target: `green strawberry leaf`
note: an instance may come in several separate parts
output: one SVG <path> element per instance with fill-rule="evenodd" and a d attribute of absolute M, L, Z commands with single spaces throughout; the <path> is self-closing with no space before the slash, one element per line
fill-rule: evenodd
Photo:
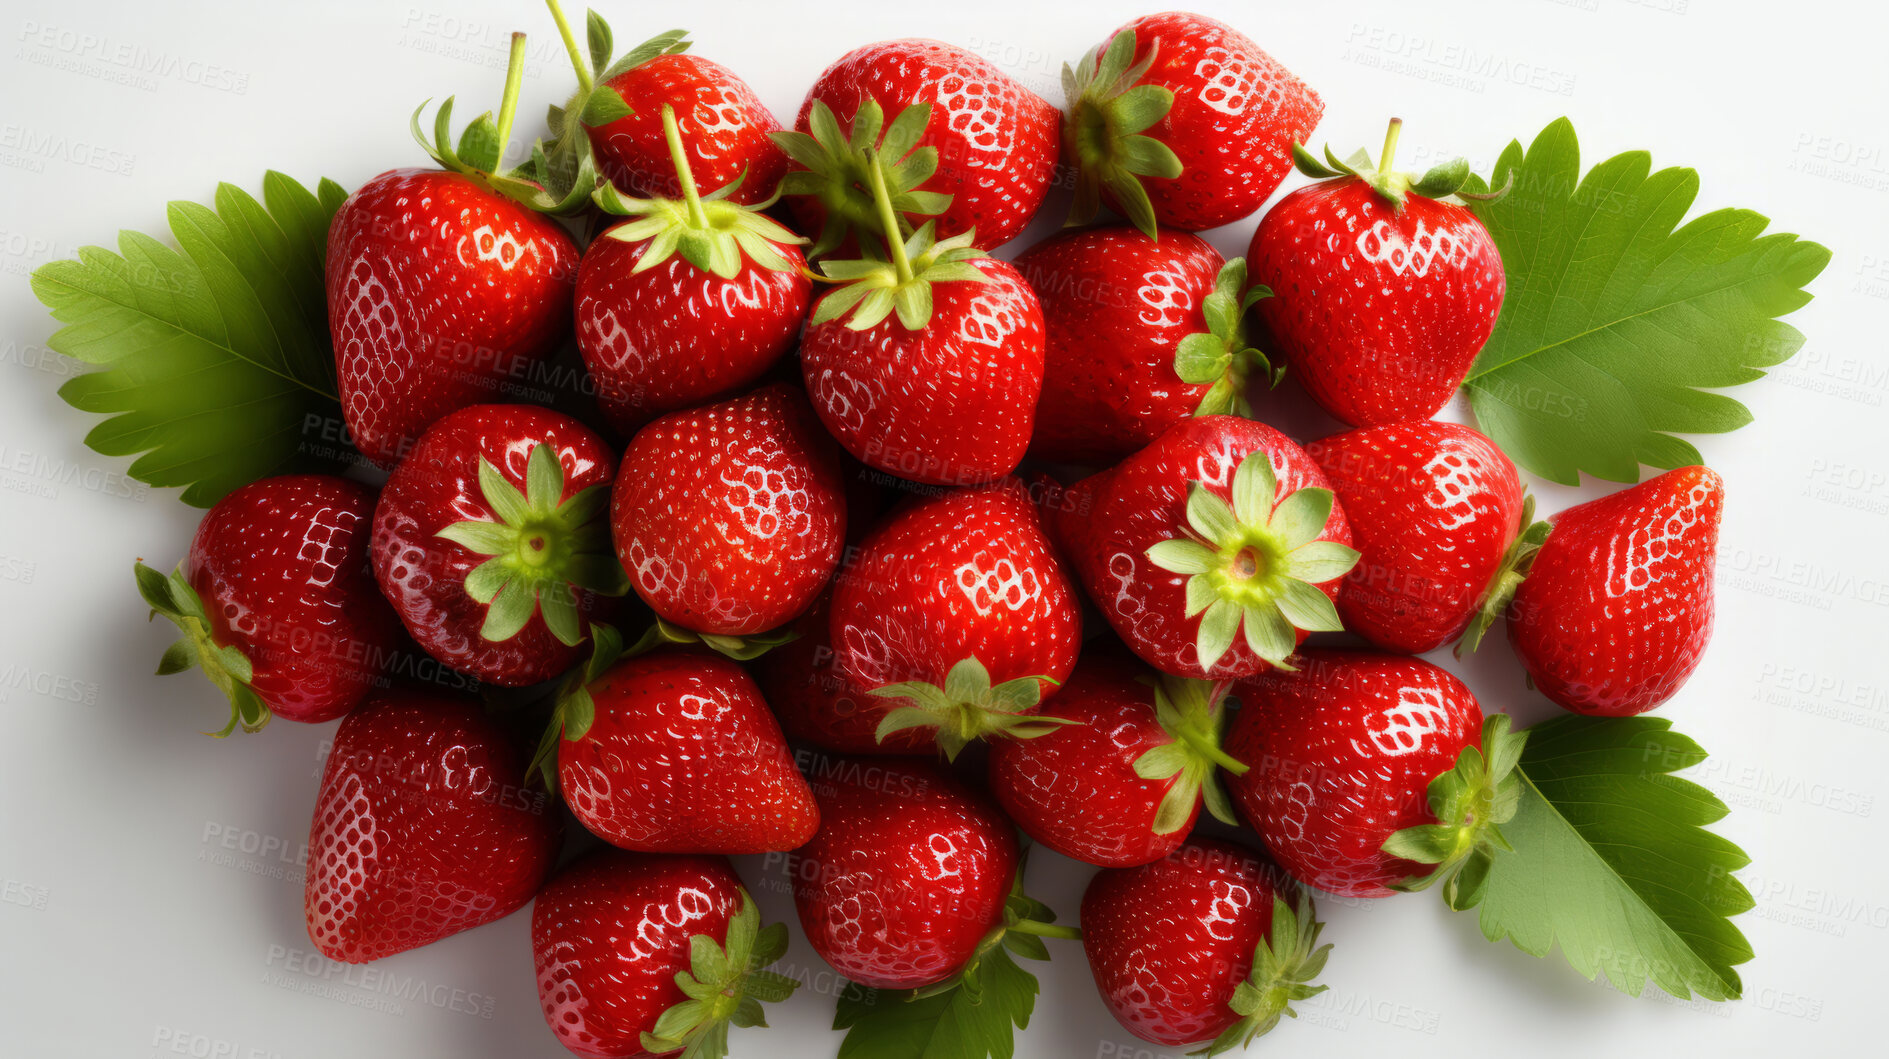
<path fill-rule="evenodd" d="M 852 984 L 838 997 L 833 1028 L 848 1031 L 837 1054 L 840 1059 L 1008 1059 L 1014 1052 L 1013 1029 L 1027 1028 L 1039 988 L 1035 976 L 1018 966 L 1010 954 L 1017 946 L 998 945 L 987 950 L 960 982 L 942 992 L 877 990 Z"/>
<path fill-rule="evenodd" d="M 218 185 L 213 208 L 186 202 L 171 202 L 167 217 L 179 249 L 136 231 L 120 232 L 118 253 L 88 245 L 76 258 L 43 264 L 30 278 L 34 294 L 64 326 L 47 341 L 51 349 L 104 369 L 73 377 L 60 388 L 59 396 L 80 410 L 108 415 L 85 439 L 87 446 L 108 457 L 139 454 L 128 469 L 132 477 L 157 487 L 182 486 L 184 502 L 204 508 L 247 482 L 328 459 L 304 437 L 305 423 L 339 423 L 334 363 L 326 315 L 324 272 L 327 228 L 347 192 L 324 178 L 313 192 L 274 170 L 263 179 L 263 204 L 229 183 Z"/>
<path fill-rule="evenodd" d="M 1507 937 L 1522 951 L 1544 957 L 1557 943 L 1573 968 L 1591 980 L 1604 971 L 1612 987 L 1639 996 L 1648 980 L 1677 998 L 1737 999 L 1743 987 L 1734 966 L 1754 957 L 1750 944 L 1729 918 L 1754 907 L 1749 891 L 1732 874 L 1750 859 L 1732 842 L 1704 829 L 1727 814 L 1727 806 L 1702 787 L 1668 774 L 1704 762 L 1706 753 L 1660 718 L 1597 718 L 1564 716 L 1532 727 L 1514 774 L 1522 780 L 1515 814 L 1500 827 L 1512 850 L 1490 860 L 1479 886 L 1463 887 L 1459 907 L 1478 906 L 1482 932 L 1492 942 Z"/>
<path fill-rule="evenodd" d="M 1687 167 L 1652 171 L 1648 152 L 1628 152 L 1599 163 L 1582 177 L 1575 131 L 1565 117 L 1548 126 L 1526 150 L 1514 141 L 1503 151 L 1488 182 L 1473 177 L 1463 190 L 1474 195 L 1509 183 L 1509 192 L 1499 200 L 1468 202 L 1494 238 L 1504 263 L 1508 288 L 1496 327 L 1463 383 L 1480 426 L 1522 467 L 1557 483 L 1576 484 L 1582 471 L 1612 481 L 1636 482 L 1641 464 L 1667 469 L 1704 462 L 1695 447 L 1674 434 L 1729 432 L 1751 421 L 1749 410 L 1733 398 L 1706 390 L 1750 382 L 1793 355 L 1804 341 L 1800 331 L 1776 320 L 1811 299 L 1803 289 L 1831 259 L 1828 249 L 1786 233 L 1764 234 L 1768 218 L 1747 209 L 1719 209 L 1683 222 L 1699 190 L 1698 176 Z"/>

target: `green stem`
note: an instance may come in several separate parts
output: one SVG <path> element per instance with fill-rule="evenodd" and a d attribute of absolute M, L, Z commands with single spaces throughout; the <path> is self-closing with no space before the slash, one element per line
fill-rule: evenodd
<path fill-rule="evenodd" d="M 709 223 L 698 194 L 672 105 L 665 104 L 663 108 L 663 122 L 665 135 L 683 198 L 686 203 L 691 227 L 702 230 L 709 228 Z"/>
<path fill-rule="evenodd" d="M 875 206 L 883 229 L 898 279 L 901 285 L 911 282 L 915 277 L 900 236 L 900 228 L 885 185 L 882 167 L 876 150 L 868 150 L 866 154 Z"/>
<path fill-rule="evenodd" d="M 1041 923 L 1033 920 L 1024 919 L 1009 925 L 1006 929 L 1024 934 L 1072 940 L 1081 940 L 1082 936 L 1080 928 Z"/>
<path fill-rule="evenodd" d="M 515 31 L 512 35 L 508 62 L 507 77 L 496 126 L 500 163 L 502 164 L 515 114 L 521 87 L 526 55 L 526 35 Z"/>
<path fill-rule="evenodd" d="M 1401 130 L 1401 118 L 1394 118 L 1390 120 L 1380 160 L 1377 167 L 1379 173 L 1389 173 L 1393 171 L 1393 163 L 1396 149 Z"/>
<path fill-rule="evenodd" d="M 571 28 L 557 0 L 547 0 L 547 4 L 557 25 L 564 44 L 568 52 L 580 86 L 580 92 L 588 92 L 594 84 L 592 73 L 589 69 L 588 64 L 578 46 Z"/>
<path fill-rule="evenodd" d="M 1228 754 L 1213 740 L 1208 738 L 1198 731 L 1189 728 L 1182 731 L 1179 736 L 1190 748 L 1220 767 L 1236 775 L 1241 775 L 1249 770 L 1249 766 Z"/>

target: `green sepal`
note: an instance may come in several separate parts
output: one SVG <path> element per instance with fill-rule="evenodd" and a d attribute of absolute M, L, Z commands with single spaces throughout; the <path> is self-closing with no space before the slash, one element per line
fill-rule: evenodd
<path fill-rule="evenodd" d="M 931 284 L 942 282 L 989 282 L 988 276 L 968 262 L 989 256 L 973 246 L 974 232 L 967 232 L 942 241 L 935 240 L 934 224 L 929 221 L 902 243 L 901 254 L 909 263 L 909 278 L 902 278 L 898 262 L 875 257 L 856 260 L 822 262 L 822 270 L 828 279 L 841 283 L 819 301 L 809 321 L 816 325 L 846 317 L 846 326 L 853 331 L 867 330 L 896 313 L 901 326 L 914 332 L 928 325 L 932 310 Z"/>
<path fill-rule="evenodd" d="M 1236 775 L 1244 774 L 1249 767 L 1226 753 L 1221 746 L 1226 717 L 1223 704 L 1228 684 L 1184 678 L 1164 674 L 1152 686 L 1157 721 L 1173 740 L 1149 749 L 1137 758 L 1132 767 L 1141 779 L 1156 780 L 1179 776 L 1158 805 L 1153 829 L 1155 834 L 1171 834 L 1185 826 L 1199 800 L 1213 817 L 1236 827 L 1240 822 L 1216 774 L 1221 767 Z"/>
<path fill-rule="evenodd" d="M 555 796 L 557 792 L 558 747 L 561 740 L 579 741 L 587 734 L 595 718 L 595 702 L 588 688 L 626 654 L 620 632 L 614 626 L 593 621 L 588 628 L 592 648 L 583 664 L 568 672 L 560 681 L 551 716 L 526 770 L 527 782 L 534 776 L 540 779 L 547 793 Z"/>
<path fill-rule="evenodd" d="M 1535 498 L 1529 493 L 1525 498 L 1519 520 L 1520 530 L 1509 546 L 1477 605 L 1477 609 L 1455 646 L 1454 653 L 1458 658 L 1477 649 L 1483 637 L 1498 619 L 1507 613 L 1517 589 L 1526 578 L 1538 553 L 1552 529 L 1552 522 L 1534 520 Z"/>
<path fill-rule="evenodd" d="M 410 131 L 417 143 L 441 167 L 479 181 L 497 193 L 539 211 L 549 212 L 556 201 L 543 184 L 543 173 L 533 167 L 535 157 L 509 171 L 501 168 L 521 87 L 526 55 L 524 34 L 513 33 L 503 99 L 496 119 L 490 110 L 471 121 L 456 139 L 451 133 L 454 98 L 444 99 L 436 113 L 431 137 L 423 131 L 420 118 L 431 99 L 422 102 L 410 118 Z"/>
<path fill-rule="evenodd" d="M 1323 161 L 1315 157 L 1301 144 L 1294 142 L 1292 151 L 1295 167 L 1303 174 L 1317 179 L 1358 178 L 1371 187 L 1397 210 L 1401 210 L 1409 193 L 1429 199 L 1440 199 L 1455 196 L 1461 199 L 1494 200 L 1507 194 L 1507 186 L 1492 192 L 1464 192 L 1463 188 L 1474 175 L 1466 159 L 1459 157 L 1434 165 L 1420 176 L 1391 169 L 1402 119 L 1391 118 L 1381 159 L 1375 165 L 1366 151 L 1360 149 L 1347 159 L 1340 161 L 1329 146 L 1325 148 Z"/>
<path fill-rule="evenodd" d="M 635 643 L 623 653 L 627 656 L 641 655 L 662 646 L 701 644 L 732 660 L 751 661 L 778 647 L 797 639 L 799 634 L 786 627 L 747 636 L 733 636 L 694 632 L 658 617 Z"/>
<path fill-rule="evenodd" d="M 249 684 L 254 676 L 252 661 L 236 646 L 217 644 L 212 624 L 200 597 L 185 577 L 181 563 L 168 577 L 139 561 L 133 565 L 138 591 L 150 609 L 151 619 L 161 615 L 175 624 L 184 635 L 165 650 L 156 668 L 157 675 L 170 675 L 196 666 L 229 699 L 231 710 L 229 722 L 220 730 L 204 733 L 220 739 L 228 736 L 240 727 L 245 732 L 258 732 L 272 720 L 272 711 Z"/>
<path fill-rule="evenodd" d="M 809 112 L 809 132 L 788 131 L 771 134 L 775 143 L 799 168 L 786 174 L 781 187 L 783 194 L 816 198 L 825 212 L 822 229 L 806 256 L 820 258 L 841 247 L 850 236 L 862 248 L 909 235 L 916 227 L 913 217 L 936 217 L 950 207 L 952 195 L 920 189 L 940 165 L 936 147 L 918 147 L 933 110 L 928 102 L 906 106 L 887 126 L 880 102 L 869 97 L 857 108 L 850 127 L 843 127 L 826 102 L 815 100 Z M 876 178 L 886 188 L 898 232 L 888 232 L 872 191 Z"/>
<path fill-rule="evenodd" d="M 1028 676 L 1006 681 L 993 687 L 987 668 L 973 655 L 953 664 L 941 686 L 919 681 L 893 683 L 871 689 L 871 694 L 882 698 L 907 700 L 908 705 L 889 708 L 877 727 L 874 738 L 881 743 L 895 732 L 920 728 L 934 728 L 939 747 L 951 761 L 975 739 L 995 737 L 1026 739 L 1046 735 L 1061 726 L 1082 723 L 1071 719 L 1030 712 L 1041 702 L 1042 683 L 1058 684 L 1049 676 Z"/>
<path fill-rule="evenodd" d="M 704 933 L 690 936 L 690 967 L 675 974 L 675 982 L 687 998 L 662 1012 L 652 1028 L 641 1035 L 642 1048 L 653 1055 L 679 1052 L 682 1059 L 721 1059 L 728 1054 L 727 1026 L 766 1027 L 762 1003 L 783 1001 L 800 985 L 795 979 L 766 969 L 785 955 L 788 939 L 786 924 L 776 923 L 763 927 L 756 904 L 744 888 L 739 909 L 729 923 L 721 943 Z"/>
<path fill-rule="evenodd" d="M 1211 1057 L 1247 1045 L 1276 1026 L 1281 1017 L 1298 1017 L 1291 1004 L 1324 992 L 1328 986 L 1311 984 L 1324 969 L 1332 946 L 1317 944 L 1324 924 L 1316 919 L 1312 900 L 1308 892 L 1299 890 L 1295 909 L 1275 894 L 1270 938 L 1262 938 L 1256 946 L 1249 977 L 1237 987 L 1228 1005 L 1240 1018 L 1207 1046 L 1188 1054 Z"/>
<path fill-rule="evenodd" d="M 1435 867 L 1430 871 L 1395 883 L 1391 888 L 1412 893 L 1442 882 L 1445 901 L 1454 909 L 1471 908 L 1479 899 L 1492 857 L 1512 850 L 1499 827 L 1514 817 L 1521 793 L 1521 781 L 1515 770 L 1527 741 L 1527 731 L 1510 731 L 1510 717 L 1501 713 L 1485 719 L 1479 747 L 1465 746 L 1452 769 L 1435 777 L 1428 786 L 1428 807 L 1439 823 L 1409 827 L 1392 834 L 1382 845 L 1384 853 Z"/>
<path fill-rule="evenodd" d="M 1073 68 L 1065 63 L 1061 73 L 1066 102 L 1065 141 L 1075 145 L 1076 187 L 1067 225 L 1086 224 L 1095 218 L 1106 192 L 1126 218 L 1151 238 L 1158 238 L 1156 219 L 1143 181 L 1149 178 L 1174 179 L 1184 170 L 1179 158 L 1165 143 L 1142 133 L 1165 118 L 1174 101 L 1173 92 L 1163 86 L 1138 84 L 1156 58 L 1157 47 L 1152 43 L 1142 61 L 1134 62 L 1137 41 L 1132 28 L 1124 28 L 1104 47 L 1092 48 Z"/>
<path fill-rule="evenodd" d="M 1231 414 L 1252 419 L 1253 411 L 1247 396 L 1248 381 L 1256 374 L 1266 377 L 1270 386 L 1276 387 L 1284 375 L 1284 365 L 1274 368 L 1269 358 L 1251 343 L 1245 320 L 1252 305 L 1273 292 L 1262 284 L 1247 288 L 1247 267 L 1242 257 L 1226 262 L 1217 275 L 1214 289 L 1203 301 L 1201 309 L 1209 330 L 1186 336 L 1177 346 L 1173 370 L 1183 382 L 1212 385 L 1192 413 L 1196 416 Z"/>

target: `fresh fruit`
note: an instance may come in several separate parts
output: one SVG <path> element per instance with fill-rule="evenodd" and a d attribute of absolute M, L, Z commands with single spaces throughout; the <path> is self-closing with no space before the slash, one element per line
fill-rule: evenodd
<path fill-rule="evenodd" d="M 1714 571 L 1723 501 L 1723 482 L 1713 470 L 1695 465 L 1670 471 L 1643 483 L 1559 512 L 1515 593 L 1508 615 L 1508 637 L 1538 691 L 1567 709 L 1592 716 L 1628 716 L 1652 710 L 1675 694 L 1696 668 L 1710 638 L 1714 615 Z"/>
<path fill-rule="evenodd" d="M 612 502 L 612 525 L 617 554 L 637 594 L 665 620 L 698 633 L 740 637 L 775 628 L 804 611 L 825 586 L 841 554 L 846 515 L 838 449 L 824 432 L 802 394 L 778 383 L 735 400 L 666 416 L 639 431 L 621 460 Z"/>
<path fill-rule="evenodd" d="M 1353 430 L 1305 445 L 1306 451 L 1323 470 L 1347 516 L 1361 558 L 1345 580 L 1335 602 L 1345 628 L 1386 650 L 1417 655 L 1457 639 L 1501 580 L 1521 528 L 1531 524 L 1532 508 L 1513 463 L 1490 440 L 1471 428 L 1451 423 L 1422 420 Z"/>
<path fill-rule="evenodd" d="M 990 751 L 989 788 L 1012 820 L 1035 840 L 1063 855 L 1103 867 L 1125 867 L 1160 859 L 1184 842 L 1205 802 L 1212 814 L 1230 825 L 1239 823 L 1214 776 L 1218 766 L 1241 774 L 1247 767 L 1226 755 L 1219 747 L 1223 718 L 1218 697 L 1207 682 L 1160 676 L 1106 649 L 1091 648 L 1043 713 L 1075 722 L 1032 740 L 995 740 Z"/>
<path fill-rule="evenodd" d="M 372 491 L 357 483 L 326 475 L 288 475 L 259 480 L 229 493 L 204 514 L 184 563 L 168 577 L 140 563 L 135 567 L 139 591 L 154 613 L 172 620 L 185 635 L 165 651 L 157 670 L 162 675 L 197 666 L 231 701 L 230 721 L 217 735 L 260 730 L 274 715 L 305 723 L 332 720 L 357 706 L 381 678 L 401 640 L 399 624 L 375 585 L 369 563 L 369 525 L 375 502 Z"/>
<path fill-rule="evenodd" d="M 1119 465 L 1071 485 L 1052 521 L 1057 537 L 1091 598 L 1129 648 L 1166 674 L 1198 678 L 1238 678 L 1272 667 L 1290 668 L 1287 658 L 1308 632 L 1341 628 L 1332 601 L 1344 575 L 1357 560 L 1346 518 L 1317 465 L 1292 441 L 1269 426 L 1235 416 L 1187 418 Z"/>
<path fill-rule="evenodd" d="M 830 641 L 829 594 L 823 596 L 790 626 L 797 638 L 766 653 L 758 661 L 759 677 L 766 699 L 787 736 L 840 754 L 897 754 L 936 755 L 938 743 L 928 728 L 909 728 L 888 734 L 882 742 L 876 733 L 886 714 L 884 700 L 857 686 L 842 673 Z"/>
<path fill-rule="evenodd" d="M 1155 240 L 1128 226 L 1069 230 L 1036 245 L 1013 263 L 1038 296 L 1047 333 L 1043 390 L 1030 449 L 1032 455 L 1052 462 L 1109 465 L 1150 443 L 1171 425 L 1191 415 L 1234 413 L 1251 416 L 1245 392 L 1253 375 L 1271 376 L 1267 358 L 1251 345 L 1244 322 L 1248 306 L 1263 292 L 1247 289 L 1244 261 L 1225 262 L 1208 243 L 1188 233 L 1170 232 Z"/>
<path fill-rule="evenodd" d="M 1131 20 L 1062 74 L 1066 98 L 1062 156 L 1075 169 L 1076 191 L 1070 223 L 1087 223 L 1104 202 L 1153 238 L 1159 225 L 1190 230 L 1214 228 L 1248 216 L 1267 200 L 1291 168 L 1293 145 L 1308 138 L 1324 110 L 1318 95 L 1244 35 L 1213 19 L 1187 12 L 1167 12 Z"/>
<path fill-rule="evenodd" d="M 902 239 L 932 216 L 941 240 L 972 235 L 971 245 L 991 250 L 1019 234 L 1041 204 L 1053 179 L 1059 152 L 1056 109 L 989 62 L 961 48 L 934 40 L 904 39 L 856 48 L 827 68 L 811 88 L 796 120 L 796 132 L 775 137 L 800 168 L 786 176 L 783 189 L 801 230 L 820 233 L 810 256 L 882 243 L 888 236 Z M 889 219 L 873 202 L 874 180 L 882 181 L 896 196 L 897 219 Z"/>
<path fill-rule="evenodd" d="M 1432 418 L 1455 393 L 1493 328 L 1506 291 L 1503 263 L 1487 229 L 1466 206 L 1439 200 L 1460 191 L 1470 171 L 1462 159 L 1437 165 L 1420 178 L 1391 169 L 1400 123 L 1394 119 L 1376 169 L 1362 152 L 1342 164 L 1327 149 L 1328 166 L 1298 149 L 1299 168 L 1322 182 L 1294 190 L 1267 212 L 1253 236 L 1246 259 L 1251 280 L 1272 292 L 1257 305 L 1272 345 L 1306 390 L 1331 415 L 1356 427 Z"/>
<path fill-rule="evenodd" d="M 600 615 L 628 587 L 611 549 L 606 506 L 616 467 L 615 455 L 594 432 L 568 416 L 543 408 L 518 405 L 479 405 L 455 411 L 435 424 L 394 472 L 381 493 L 373 524 L 373 564 L 380 587 L 418 644 L 440 662 L 494 684 L 521 687 L 554 677 L 578 660 L 585 618 Z"/>
<path fill-rule="evenodd" d="M 829 626 L 839 670 L 854 685 L 879 697 L 885 709 L 876 733 L 882 737 L 907 730 L 934 729 L 938 745 L 952 758 L 973 739 L 995 735 L 1023 738 L 1039 735 L 1062 722 L 1037 720 L 1034 708 L 1070 673 L 1080 649 L 1080 619 L 1076 594 L 1060 565 L 1022 483 L 1009 478 L 996 484 L 919 499 L 892 513 L 859 544 L 835 580 Z"/>
<path fill-rule="evenodd" d="M 1315 920 L 1310 898 L 1294 888 L 1257 855 L 1226 842 L 1202 839 L 1189 842 L 1158 860 L 1135 867 L 1097 871 L 1083 897 L 1080 918 L 1085 952 L 1105 1006 L 1125 1028 L 1144 1040 L 1169 1047 L 1211 1041 L 1201 1054 L 1214 1055 L 1240 1046 L 1271 1029 L 1282 1015 L 1295 1015 L 1290 1006 L 1327 988 L 1310 984 L 1325 966 L 1330 947 L 1317 945 L 1323 924 Z"/>
<path fill-rule="evenodd" d="M 784 924 L 761 925 L 758 909 L 725 859 L 705 856 L 659 856 L 603 848 L 569 865 L 546 886 L 534 905 L 531 935 L 540 1004 L 548 1027 L 568 1050 L 587 1059 L 605 1059 L 686 1054 L 693 1059 L 720 1059 L 728 1054 L 727 1027 L 766 1026 L 760 1003 L 784 1001 L 799 984 L 792 978 L 764 969 L 784 955 L 788 940 Z"/>
<path fill-rule="evenodd" d="M 475 700 L 426 690 L 399 688 L 377 693 L 340 724 L 322 776 L 308 844 L 305 913 L 309 936 L 326 958 L 359 964 L 418 947 L 506 916 L 530 900 L 552 868 L 560 844 L 561 820 L 546 796 L 519 786 L 526 760 Z"/>
<path fill-rule="evenodd" d="M 600 407 L 618 430 L 629 435 L 658 415 L 736 392 L 755 382 L 794 344 L 812 294 L 799 239 L 756 207 L 736 204 L 730 184 L 706 195 L 698 194 L 678 118 L 665 106 L 662 115 L 681 198 L 629 199 L 607 186 L 598 190 L 597 202 L 608 211 L 634 218 L 605 231 L 585 252 L 576 285 L 575 312 L 578 347 L 596 384 Z"/>

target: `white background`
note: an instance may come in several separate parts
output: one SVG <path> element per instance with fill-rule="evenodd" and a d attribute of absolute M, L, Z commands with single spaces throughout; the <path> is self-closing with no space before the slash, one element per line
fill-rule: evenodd
<path fill-rule="evenodd" d="M 93 420 L 53 397 L 74 366 L 43 351 L 52 326 L 26 288 L 31 268 L 130 227 L 162 234 L 164 201 L 207 199 L 220 179 L 257 191 L 264 168 L 356 186 L 384 168 L 425 163 L 405 127 L 419 99 L 457 93 L 465 115 L 496 103 L 509 30 L 533 35 L 522 128 L 572 83 L 546 13 L 530 1 L 153 4 L 25 0 L 0 18 L 0 592 L 0 1016 L 9 1055 L 111 1057 L 171 1054 L 290 1056 L 560 1056 L 537 1011 L 525 913 L 347 976 L 309 961 L 297 867 L 329 726 L 274 725 L 263 735 L 214 743 L 195 732 L 222 723 L 215 692 L 197 676 L 152 677 L 167 632 L 147 625 L 129 573 L 134 556 L 168 567 L 185 549 L 197 514 L 80 444 Z M 1485 173 L 1503 143 L 1571 115 L 1590 161 L 1632 147 L 1703 173 L 1700 207 L 1750 206 L 1835 251 L 1812 304 L 1790 319 L 1810 337 L 1797 359 L 1737 393 L 1757 422 L 1733 435 L 1694 439 L 1728 483 L 1718 631 L 1699 672 L 1663 713 L 1715 755 L 1692 775 L 1733 805 L 1721 829 L 1749 851 L 1757 910 L 1738 919 L 1760 955 L 1743 968 L 1747 999 L 1725 1006 L 1630 998 L 1481 936 L 1430 896 L 1327 908 L 1331 990 L 1261 1046 L 1271 1055 L 1428 1054 L 1475 1047 L 1549 1054 L 1840 1054 L 1880 1048 L 1880 970 L 1889 921 L 1880 761 L 1889 745 L 1889 691 L 1882 666 L 1889 565 L 1880 548 L 1889 509 L 1883 310 L 1889 307 L 1889 133 L 1883 130 L 1882 17 L 1854 4 L 1604 0 L 1412 3 L 1352 0 L 1344 4 L 1200 3 L 1252 36 L 1321 92 L 1328 111 L 1317 139 L 1375 149 L 1390 112 L 1406 118 L 1402 155 L 1414 167 L 1460 152 Z M 819 69 L 852 46 L 893 36 L 937 36 L 982 52 L 1060 106 L 1057 70 L 1141 9 L 1111 1 L 1050 7 L 1009 2 L 827 3 L 816 20 L 782 16 L 791 5 L 706 2 L 689 8 L 610 3 L 620 47 L 679 22 L 693 29 L 698 51 L 737 70 L 788 120 Z M 1151 1056 L 1104 1012 L 1076 947 L 1054 942 L 1034 1025 L 1017 1039 L 1019 1056 Z M 788 968 L 811 985 L 771 1015 L 776 1031 L 736 1031 L 735 1055 L 828 1056 L 832 977 L 796 934 Z M 1466 668 L 1486 707 L 1545 716 L 1499 639 Z M 1071 919 L 1087 870 L 1043 853 L 1032 867 L 1033 888 Z M 739 865 L 772 918 L 792 917 L 779 875 L 756 858 Z M 155 76 L 114 63 L 121 46 L 179 66 Z M 1550 511 L 1610 487 L 1537 488 Z M 1318 416 L 1294 412 L 1278 421 L 1300 437 L 1330 429 Z M 1216 234 L 1227 254 L 1243 252 L 1252 219 Z"/>

